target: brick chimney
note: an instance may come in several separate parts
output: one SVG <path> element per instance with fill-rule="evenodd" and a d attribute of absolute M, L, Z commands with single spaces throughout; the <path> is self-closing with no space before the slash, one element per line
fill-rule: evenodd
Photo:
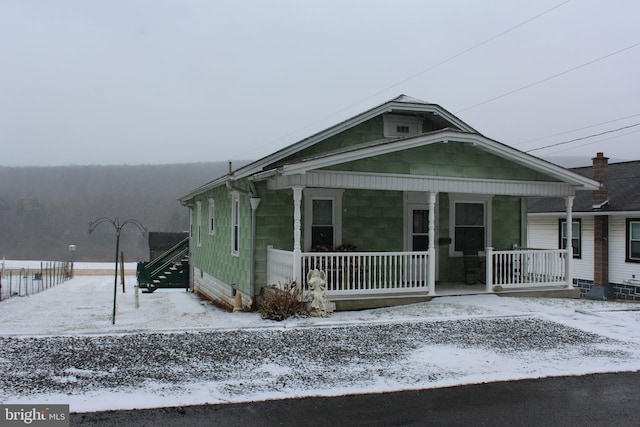
<path fill-rule="evenodd" d="M 602 208 L 608 201 L 608 159 L 602 152 L 598 152 L 596 156 L 591 160 L 593 161 L 592 174 L 593 180 L 597 181 L 601 183 L 601 187 L 599 190 L 593 191 L 592 197 L 592 201 L 594 209 Z"/>
<path fill-rule="evenodd" d="M 609 255 L 608 236 L 609 232 L 608 219 L 608 215 L 604 214 L 599 215 L 597 213 L 594 217 L 594 287 L 587 293 L 586 297 L 590 299 L 606 300 L 614 298 L 612 288 L 609 283 Z M 608 203 L 608 158 L 603 153 L 599 152 L 593 159 L 593 179 L 602 184 L 600 189 L 592 192 L 593 212 L 601 211 Z"/>

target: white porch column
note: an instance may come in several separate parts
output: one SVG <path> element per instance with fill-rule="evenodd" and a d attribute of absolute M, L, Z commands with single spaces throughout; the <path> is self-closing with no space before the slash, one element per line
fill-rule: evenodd
<path fill-rule="evenodd" d="M 565 235 L 567 240 L 566 248 L 567 252 L 565 260 L 565 267 L 566 289 L 573 289 L 572 274 L 572 262 L 573 258 L 572 235 L 572 210 L 573 206 L 574 196 L 568 196 L 565 198 L 566 206 L 566 231 Z"/>
<path fill-rule="evenodd" d="M 435 295 L 435 278 L 436 274 L 435 249 L 435 206 L 437 193 L 433 192 L 429 192 L 428 209 L 428 273 L 428 291 L 429 295 Z"/>
<path fill-rule="evenodd" d="M 299 284 L 297 285 L 302 285 L 300 280 L 301 264 L 301 204 L 303 187 L 297 186 L 292 188 L 293 192 L 294 210 L 294 229 L 293 270 L 292 278 Z"/>
<path fill-rule="evenodd" d="M 485 250 L 486 259 L 485 257 L 485 267 L 486 271 L 485 277 L 486 293 L 493 293 L 493 247 L 487 247 Z"/>

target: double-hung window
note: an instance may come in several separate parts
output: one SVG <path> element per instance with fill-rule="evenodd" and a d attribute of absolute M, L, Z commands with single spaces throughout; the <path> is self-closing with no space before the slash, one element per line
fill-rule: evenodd
<path fill-rule="evenodd" d="M 214 236 L 215 232 L 215 201 L 212 197 L 209 200 L 209 219 L 208 223 L 209 227 L 209 234 Z"/>
<path fill-rule="evenodd" d="M 626 261 L 640 263 L 640 219 L 626 219 L 626 233 L 627 239 L 626 246 Z"/>
<path fill-rule="evenodd" d="M 196 241 L 197 246 L 201 246 L 202 240 L 202 204 L 199 200 L 196 203 Z"/>
<path fill-rule="evenodd" d="M 231 195 L 231 250 L 232 255 L 237 256 L 239 255 L 240 233 L 240 208 L 239 193 L 233 192 Z"/>
<path fill-rule="evenodd" d="M 480 252 L 484 251 L 486 247 L 491 245 L 490 239 L 491 209 L 491 197 L 452 195 L 450 199 L 450 226 L 452 242 L 451 249 L 451 255 L 461 255 L 463 251 L 472 250 Z"/>
<path fill-rule="evenodd" d="M 309 189 L 304 191 L 305 197 L 305 250 L 332 250 L 341 245 L 342 207 L 342 190 L 324 189 Z"/>
<path fill-rule="evenodd" d="M 572 238 L 573 258 L 580 259 L 582 250 L 581 245 L 581 219 L 573 219 L 572 224 Z M 560 249 L 566 249 L 567 245 L 567 225 L 566 220 L 561 219 L 559 229 L 560 234 L 559 237 L 559 243 Z"/>

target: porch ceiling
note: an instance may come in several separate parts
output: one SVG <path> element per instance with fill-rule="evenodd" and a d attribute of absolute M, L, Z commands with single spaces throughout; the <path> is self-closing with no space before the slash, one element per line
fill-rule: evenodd
<path fill-rule="evenodd" d="M 353 189 L 438 192 L 478 194 L 510 195 L 523 197 L 532 196 L 563 197 L 575 195 L 575 187 L 566 183 L 535 181 L 516 181 L 468 178 L 374 173 L 334 171 L 322 170 L 318 171 L 310 171 L 304 174 L 282 175 L 277 175 L 270 177 L 267 182 L 268 189 L 274 190 L 291 188 L 296 186 Z"/>

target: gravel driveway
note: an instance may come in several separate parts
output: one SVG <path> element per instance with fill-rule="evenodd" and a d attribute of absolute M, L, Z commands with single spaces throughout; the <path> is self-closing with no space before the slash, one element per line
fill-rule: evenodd
<path fill-rule="evenodd" d="M 249 400 L 268 395 L 325 391 L 329 394 L 343 391 L 358 392 L 375 389 L 381 383 L 398 388 L 426 388 L 436 383 L 469 375 L 495 377 L 496 371 L 509 370 L 508 361 L 524 366 L 530 361 L 546 358 L 549 364 L 601 357 L 608 362 L 627 359 L 629 355 L 618 341 L 538 318 L 522 316 L 456 320 L 361 324 L 350 326 L 251 329 L 186 332 L 34 337 L 0 337 L 0 397 L 27 398 L 45 395 L 74 396 L 104 392 L 137 394 L 143 392 L 168 396 L 189 394 L 193 388 L 205 388 L 220 401 Z M 447 352 L 444 358 L 459 362 L 443 362 L 442 352 Z"/>

